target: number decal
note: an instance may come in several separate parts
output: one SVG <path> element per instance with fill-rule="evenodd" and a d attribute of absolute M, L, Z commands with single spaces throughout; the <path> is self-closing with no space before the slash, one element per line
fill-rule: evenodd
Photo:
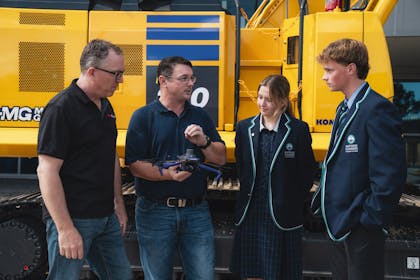
<path fill-rule="evenodd" d="M 207 105 L 209 100 L 210 94 L 207 88 L 203 87 L 197 87 L 192 93 L 190 101 L 192 105 L 197 106 L 203 108 Z"/>

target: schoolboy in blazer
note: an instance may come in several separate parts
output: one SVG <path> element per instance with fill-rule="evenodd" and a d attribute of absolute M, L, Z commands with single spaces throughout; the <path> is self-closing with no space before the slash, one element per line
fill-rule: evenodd
<path fill-rule="evenodd" d="M 333 279 L 384 279 L 384 260 L 385 228 L 390 224 L 393 212 L 399 201 L 406 178 L 406 166 L 404 145 L 401 136 L 401 119 L 394 105 L 373 90 L 365 80 L 369 69 L 367 48 L 362 42 L 350 39 L 342 39 L 328 45 L 317 58 L 325 70 L 323 78 L 332 91 L 343 91 L 345 100 L 339 104 L 331 135 L 330 143 L 327 154 L 322 166 L 320 185 L 312 200 L 312 210 L 322 215 L 329 236 L 333 242 L 331 260 Z"/>

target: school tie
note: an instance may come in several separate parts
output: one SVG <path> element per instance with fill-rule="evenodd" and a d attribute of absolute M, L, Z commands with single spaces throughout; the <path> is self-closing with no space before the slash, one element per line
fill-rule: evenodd
<path fill-rule="evenodd" d="M 334 141 L 334 145 L 338 139 L 338 136 L 344 125 L 346 121 L 346 116 L 348 111 L 347 100 L 344 100 L 343 103 L 338 112 L 338 123 L 337 128 L 335 134 Z"/>

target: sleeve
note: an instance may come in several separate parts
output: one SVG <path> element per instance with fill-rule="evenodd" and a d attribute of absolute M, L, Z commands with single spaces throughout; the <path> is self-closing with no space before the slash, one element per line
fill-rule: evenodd
<path fill-rule="evenodd" d="M 62 159 L 64 159 L 69 149 L 69 145 L 71 140 L 71 122 L 66 116 L 66 114 L 59 106 L 49 105 L 43 111 L 39 127 L 38 136 L 38 141 L 37 150 L 38 154 L 43 154 L 51 156 Z"/>
<path fill-rule="evenodd" d="M 217 130 L 215 125 L 213 121 L 209 115 L 206 111 L 202 110 L 202 111 L 204 114 L 204 118 L 205 120 L 203 125 L 204 131 L 205 134 L 210 137 L 211 141 L 214 142 L 220 142 L 224 144 L 224 142 L 221 137 Z"/>
<path fill-rule="evenodd" d="M 312 141 L 311 136 L 308 125 L 305 123 L 303 123 L 301 136 L 300 134 L 299 139 L 299 146 L 300 146 L 298 158 L 298 167 L 301 186 L 303 186 L 305 192 L 305 196 L 307 195 L 313 183 L 315 171 L 315 160 L 313 152 L 311 145 Z"/>
<path fill-rule="evenodd" d="M 240 169 L 241 164 L 241 160 L 242 160 L 241 156 L 242 152 L 241 145 L 241 123 L 238 123 L 237 128 L 236 126 L 235 143 L 235 155 L 236 169 L 238 176 L 241 174 L 241 167 Z"/>
<path fill-rule="evenodd" d="M 139 109 L 134 112 L 132 116 L 128 127 L 126 139 L 125 154 L 125 164 L 130 164 L 136 161 L 145 159 L 150 158 L 149 154 L 148 133 L 148 127 L 149 123 L 148 119 L 141 109 Z"/>
<path fill-rule="evenodd" d="M 374 107 L 370 112 L 367 123 L 368 143 L 369 176 L 370 184 L 370 191 L 363 205 L 363 210 L 360 222 L 366 226 L 383 226 L 390 222 L 394 208 L 398 204 L 406 178 L 406 170 L 405 149 L 401 134 L 401 120 L 393 104 L 389 102 L 383 102 Z"/>

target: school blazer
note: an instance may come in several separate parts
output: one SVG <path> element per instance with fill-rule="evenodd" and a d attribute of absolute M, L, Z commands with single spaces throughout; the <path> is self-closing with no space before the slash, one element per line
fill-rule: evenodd
<path fill-rule="evenodd" d="M 313 182 L 315 163 L 311 145 L 311 138 L 307 124 L 303 122 L 291 117 L 286 114 L 282 114 L 279 124 L 278 131 L 274 141 L 275 151 L 270 167 L 268 182 L 268 203 L 272 219 L 277 227 L 283 230 L 293 230 L 302 227 L 303 219 L 304 202 L 306 197 Z M 260 132 L 259 127 L 261 115 L 259 115 L 246 119 L 237 124 L 235 142 L 235 154 L 240 183 L 240 190 L 239 197 L 236 203 L 235 220 L 235 225 L 240 225 L 246 216 L 256 182 L 256 172 L 259 148 L 258 150 Z"/>
<path fill-rule="evenodd" d="M 370 228 L 385 228 L 390 223 L 393 211 L 399 200 L 406 177 L 405 149 L 401 136 L 401 119 L 394 105 L 386 99 L 374 91 L 366 84 L 360 92 L 348 112 L 348 116 L 342 131 L 338 133 L 336 145 L 333 140 L 338 120 L 334 121 L 329 148 L 322 167 L 320 186 L 314 195 L 310 206 L 314 212 L 322 214 L 328 234 L 333 241 L 342 241 L 348 236 L 353 228 L 360 225 Z"/>

